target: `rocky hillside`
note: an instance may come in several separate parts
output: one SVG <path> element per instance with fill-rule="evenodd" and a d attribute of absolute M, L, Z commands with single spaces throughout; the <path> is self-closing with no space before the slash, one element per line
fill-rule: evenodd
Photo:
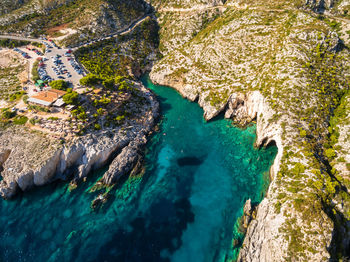
<path fill-rule="evenodd" d="M 346 132 L 348 123 L 344 120 L 348 116 L 346 107 L 349 90 L 349 69 L 348 34 L 347 1 L 261 1 L 242 0 L 238 1 L 228 1 L 222 5 L 208 2 L 206 6 L 195 8 L 187 7 L 185 2 L 158 7 L 161 30 L 160 44 L 164 57 L 152 70 L 151 79 L 157 83 L 174 87 L 185 97 L 199 103 L 204 109 L 206 119 L 211 119 L 222 112 L 242 126 L 257 119 L 257 146 L 275 143 L 280 151 L 271 170 L 272 181 L 267 196 L 259 207 L 255 218 L 249 227 L 240 255 L 240 261 L 279 261 L 292 259 L 296 261 L 322 261 L 349 257 L 350 243 L 350 197 L 348 191 L 350 187 L 349 173 L 350 169 L 348 145 Z"/>
<path fill-rule="evenodd" d="M 95 39 L 125 27 L 154 10 L 158 21 L 158 26 L 151 18 L 132 34 L 102 41 L 81 49 L 75 53 L 88 70 L 103 77 L 117 73 L 122 75 L 137 76 L 146 70 L 160 57 L 155 50 L 158 46 L 163 58 L 156 63 L 150 75 L 154 82 L 176 88 L 183 96 L 200 104 L 204 110 L 204 116 L 208 121 L 221 113 L 243 127 L 256 119 L 257 125 L 257 136 L 256 147 L 277 144 L 278 154 L 271 170 L 271 182 L 267 195 L 251 218 L 246 237 L 240 252 L 239 261 L 330 261 L 350 259 L 350 154 L 349 133 L 350 127 L 349 90 L 350 2 L 346 0 L 226 0 L 155 0 L 141 1 L 104 0 L 46 1 L 33 0 L 5 6 L 0 17 L 0 31 L 4 32 L 36 35 L 47 34 L 59 38 L 62 43 L 73 45 L 80 42 Z M 78 167 L 80 176 L 85 176 L 89 169 L 103 163 L 118 151 L 118 156 L 104 178 L 104 182 L 113 182 L 121 175 L 130 171 L 130 164 L 135 165 L 139 159 L 138 145 L 144 145 L 145 138 L 140 123 L 133 122 L 134 127 L 141 136 L 126 139 L 122 130 L 114 130 L 117 136 L 107 132 L 95 136 L 85 137 L 73 144 L 52 152 L 55 165 L 47 169 L 44 161 L 36 169 L 20 166 L 21 173 L 32 185 L 41 184 L 42 176 L 54 179 L 53 170 L 58 174 L 62 174 L 66 167 Z M 4 168 L 5 179 L 1 183 L 3 196 L 12 193 L 14 189 L 22 188 L 19 177 L 13 174 L 10 150 L 0 151 L 0 161 Z M 148 106 L 144 112 L 148 112 L 146 123 L 151 123 L 152 108 Z M 2 133 L 9 143 L 18 143 L 11 137 Z M 99 155 L 101 161 L 93 156 Z M 95 141 L 101 142 L 95 147 Z"/>
<path fill-rule="evenodd" d="M 149 5 L 142 0 L 125 1 L 119 0 L 108 1 L 106 0 L 91 1 L 83 0 L 48 0 L 46 1 L 33 0 L 21 5 L 18 9 L 8 12 L 0 16 L 0 32 L 5 33 L 22 34 L 37 36 L 44 34 L 54 37 L 62 37 L 66 35 L 71 42 L 74 41 L 77 43 L 90 39 L 94 39 L 121 29 L 127 27 L 150 11 Z"/>
<path fill-rule="evenodd" d="M 28 1 L 21 0 L 17 0 L 13 1 L 9 0 L 4 0 L 0 2 L 0 15 L 6 14 L 21 7 L 22 6 L 29 1 L 27 0 Z"/>

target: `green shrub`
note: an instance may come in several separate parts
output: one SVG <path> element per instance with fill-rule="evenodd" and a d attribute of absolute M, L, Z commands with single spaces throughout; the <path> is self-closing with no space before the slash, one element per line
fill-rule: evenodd
<path fill-rule="evenodd" d="M 103 86 L 108 89 L 112 89 L 114 86 L 114 80 L 112 79 L 107 79 L 103 81 Z"/>
<path fill-rule="evenodd" d="M 22 99 L 25 104 L 29 104 L 28 103 L 29 96 L 28 95 L 24 95 Z"/>
<path fill-rule="evenodd" d="M 9 39 L 0 39 L 0 47 L 3 47 L 12 48 L 24 46 L 30 44 L 30 42 L 26 41 L 13 40 Z"/>
<path fill-rule="evenodd" d="M 331 160 L 332 159 L 336 156 L 336 153 L 334 149 L 330 148 L 328 149 L 326 149 L 325 152 L 325 156 L 329 159 Z"/>
<path fill-rule="evenodd" d="M 17 115 L 13 120 L 13 123 L 17 125 L 23 125 L 27 123 L 28 119 L 26 116 L 21 116 Z"/>
<path fill-rule="evenodd" d="M 68 83 L 66 81 L 62 80 L 53 80 L 55 81 L 51 81 L 50 84 L 50 85 L 53 89 L 64 90 L 64 91 L 67 90 L 68 86 Z"/>
<path fill-rule="evenodd" d="M 80 79 L 80 84 L 84 86 L 92 86 L 97 84 L 100 80 L 95 74 L 89 74 L 84 77 Z"/>
<path fill-rule="evenodd" d="M 56 121 L 60 119 L 57 117 L 49 117 L 48 120 Z"/>
<path fill-rule="evenodd" d="M 346 167 L 348 170 L 349 172 L 350 170 L 350 163 L 346 163 Z"/>
<path fill-rule="evenodd" d="M 29 120 L 30 124 L 35 125 L 36 123 L 36 119 L 34 118 L 32 118 Z"/>
<path fill-rule="evenodd" d="M 19 91 L 17 92 L 16 92 L 10 95 L 9 98 L 10 102 L 16 101 L 20 99 L 25 93 L 24 91 Z"/>
<path fill-rule="evenodd" d="M 78 104 L 78 100 L 79 94 L 71 89 L 68 89 L 67 92 L 62 98 L 65 103 L 70 105 L 71 104 L 76 105 Z"/>
<path fill-rule="evenodd" d="M 16 112 L 12 112 L 8 110 L 5 110 L 2 114 L 3 118 L 8 119 L 10 119 L 16 116 Z"/>
<path fill-rule="evenodd" d="M 38 67 L 39 61 L 35 61 L 32 68 L 32 80 L 35 82 L 40 79 L 38 72 Z"/>

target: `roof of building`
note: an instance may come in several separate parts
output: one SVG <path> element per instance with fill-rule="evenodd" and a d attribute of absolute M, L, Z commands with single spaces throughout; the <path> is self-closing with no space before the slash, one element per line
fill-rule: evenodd
<path fill-rule="evenodd" d="M 56 100 L 56 102 L 52 105 L 58 107 L 62 107 L 65 103 L 61 97 L 60 99 Z"/>
<path fill-rule="evenodd" d="M 31 98 L 28 99 L 28 102 L 38 104 L 45 106 L 49 106 L 53 103 L 51 102 L 50 102 L 39 99 L 31 97 Z"/>
<path fill-rule="evenodd" d="M 67 92 L 62 90 L 54 89 L 51 89 L 47 90 L 47 92 L 54 93 L 60 96 L 60 97 L 66 94 Z"/>
<path fill-rule="evenodd" d="M 49 106 L 64 95 L 67 92 L 60 90 L 54 89 L 50 89 L 41 92 L 29 98 L 28 101 L 29 102 L 40 104 L 47 106 Z"/>

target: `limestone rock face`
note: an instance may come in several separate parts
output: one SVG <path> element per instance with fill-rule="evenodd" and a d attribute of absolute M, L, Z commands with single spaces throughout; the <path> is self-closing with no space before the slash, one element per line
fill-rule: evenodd
<path fill-rule="evenodd" d="M 39 186 L 45 185 L 46 184 L 53 179 L 56 173 L 56 168 L 60 159 L 62 149 L 59 149 L 59 150 L 55 152 L 53 156 L 47 160 L 44 164 L 35 171 L 34 172 L 33 177 L 34 181 L 34 185 Z"/>
<path fill-rule="evenodd" d="M 122 150 L 114 160 L 110 166 L 108 171 L 103 175 L 103 180 L 105 184 L 112 184 L 117 182 L 122 177 L 130 173 L 135 166 L 137 162 L 143 158 L 140 153 L 140 149 L 144 146 L 147 141 L 145 136 L 141 137 L 136 137 L 131 143 L 122 149 Z"/>
<path fill-rule="evenodd" d="M 242 225 L 244 230 L 246 230 L 248 227 L 251 221 L 252 217 L 253 207 L 252 209 L 251 199 L 248 199 L 245 204 L 243 210 L 243 216 Z"/>
<path fill-rule="evenodd" d="M 17 181 L 16 181 L 20 189 L 23 191 L 27 190 L 34 186 L 34 172 L 31 170 L 28 171 L 28 172 L 21 174 L 18 176 Z"/>
<path fill-rule="evenodd" d="M 110 170 L 116 167 L 115 172 L 115 178 L 111 174 L 109 179 L 106 179 L 106 183 L 112 183 L 116 182 L 118 177 L 132 170 L 137 161 L 141 151 L 147 140 L 147 135 L 151 132 L 159 113 L 159 105 L 154 95 L 141 84 L 135 82 L 135 86 L 141 91 L 140 94 L 144 97 L 146 101 L 140 109 L 139 116 L 136 120 L 127 121 L 121 126 L 115 129 L 103 130 L 77 138 L 66 145 L 62 146 L 55 140 L 47 136 L 32 133 L 20 128 L 5 130 L 0 132 L 0 164 L 4 170 L 0 172 L 3 179 L 0 183 L 0 194 L 4 199 L 12 198 L 20 190 L 24 191 L 29 189 L 34 186 L 41 186 L 51 182 L 57 179 L 65 179 L 67 175 L 74 174 L 76 179 L 80 179 L 87 176 L 91 171 L 103 167 L 117 155 Z"/>
<path fill-rule="evenodd" d="M 276 219 L 272 219 L 273 211 L 269 206 L 268 200 L 264 199 L 259 205 L 256 219 L 251 221 L 242 247 L 239 256 L 238 261 L 244 262 L 257 261 L 280 261 L 285 255 L 285 251 L 288 247 L 286 246 L 286 242 L 282 241 L 278 236 L 278 230 L 275 229 L 280 227 L 284 221 L 282 216 L 280 216 Z"/>
<path fill-rule="evenodd" d="M 265 198 L 256 210 L 256 216 L 249 224 L 246 237 L 239 257 L 240 261 L 285 261 L 292 257 L 296 261 L 326 261 L 333 255 L 330 248 L 334 243 L 338 230 L 334 229 L 336 225 L 322 206 L 317 189 L 312 186 L 316 181 L 321 182 L 314 165 L 319 161 L 308 147 L 308 138 L 302 135 L 302 130 L 309 130 L 314 111 L 322 108 L 324 101 L 311 87 L 314 82 L 313 73 L 305 74 L 308 63 L 317 60 L 320 46 L 325 47 L 325 53 L 339 55 L 339 60 L 347 61 L 349 54 L 343 47 L 338 33 L 314 13 L 322 12 L 329 17 L 339 9 L 346 10 L 346 1 L 289 1 L 229 0 L 220 8 L 221 12 L 216 19 L 203 28 L 196 25 L 204 25 L 194 16 L 204 9 L 186 7 L 160 8 L 159 20 L 163 25 L 161 42 L 163 57 L 153 68 L 150 77 L 157 84 L 173 87 L 184 97 L 192 101 L 197 101 L 204 111 L 204 119 L 209 120 L 221 113 L 242 127 L 256 120 L 256 147 L 266 146 L 274 144 L 278 147 L 278 152 L 270 171 L 271 184 Z M 328 131 L 330 112 L 325 112 L 324 117 L 316 116 L 320 132 L 316 135 L 326 136 Z M 178 28 L 182 28 L 185 19 L 193 19 L 185 23 L 193 26 L 182 34 L 174 34 Z M 349 74 L 344 71 L 338 70 L 339 82 Z M 346 21 L 341 25 L 348 29 L 347 19 L 340 18 L 336 21 Z M 314 68 L 321 69 L 322 63 L 314 63 Z M 210 20 L 209 8 L 205 21 Z M 333 208 L 342 201 L 335 201 Z M 338 211 L 344 214 L 340 204 Z M 346 85 L 338 85 L 339 90 Z"/>
<path fill-rule="evenodd" d="M 8 158 L 11 152 L 11 150 L 9 149 L 5 149 L 1 152 L 0 153 L 0 166 L 2 166 Z"/>

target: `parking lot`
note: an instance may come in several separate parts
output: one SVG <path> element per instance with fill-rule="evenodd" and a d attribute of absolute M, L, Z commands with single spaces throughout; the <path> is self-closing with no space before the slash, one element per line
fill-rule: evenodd
<path fill-rule="evenodd" d="M 32 46 L 28 46 L 20 48 L 15 48 L 14 51 L 18 53 L 30 62 L 30 72 L 36 60 L 37 61 L 40 60 L 38 70 L 39 76 L 41 80 L 46 81 L 58 80 L 61 79 L 71 83 L 73 87 L 79 86 L 79 81 L 85 74 L 85 72 L 76 61 L 71 49 L 64 49 L 57 46 L 54 43 L 47 40 L 42 40 L 41 43 L 45 45 L 45 54 L 41 53 L 39 49 Z"/>
<path fill-rule="evenodd" d="M 46 70 L 48 76 L 53 80 L 58 80 L 60 79 L 71 82 L 75 88 L 79 83 L 79 81 L 85 74 L 84 70 L 77 63 L 71 50 L 57 47 L 55 44 L 48 41 L 43 41 L 46 47 L 46 51 L 44 57 L 43 62 L 40 67 Z"/>

